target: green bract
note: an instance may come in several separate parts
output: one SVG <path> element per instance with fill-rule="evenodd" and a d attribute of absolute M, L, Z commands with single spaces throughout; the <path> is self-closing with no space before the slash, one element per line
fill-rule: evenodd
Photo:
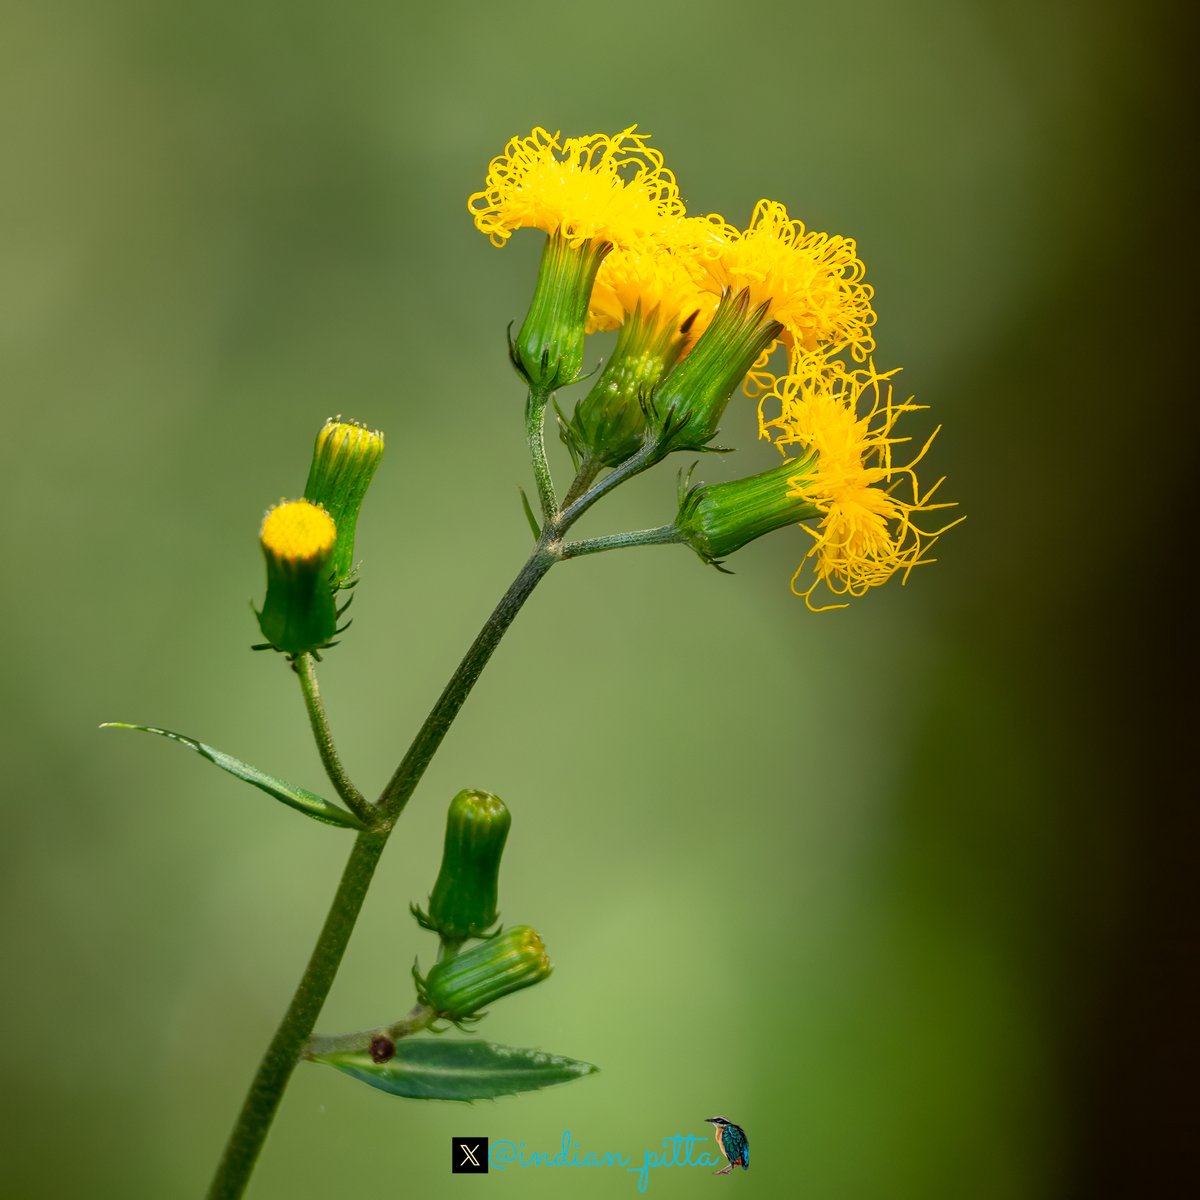
<path fill-rule="evenodd" d="M 710 323 L 686 357 L 677 364 L 654 393 L 649 406 L 651 426 L 657 428 L 658 458 L 677 450 L 705 450 L 716 432 L 730 397 L 761 353 L 776 340 L 783 327 L 776 321 L 767 319 L 765 306 L 749 309 L 749 293 L 744 289 L 735 294 L 726 290 Z"/>
<path fill-rule="evenodd" d="M 513 364 L 534 391 L 545 394 L 576 381 L 581 374 L 588 304 L 596 274 L 605 255 L 612 248 L 608 242 L 592 240 L 574 248 L 559 234 L 548 236 L 544 247 L 535 289 L 526 317 L 510 349 Z"/>
<path fill-rule="evenodd" d="M 577 460 L 615 468 L 633 455 L 642 445 L 646 427 L 644 404 L 662 378 L 678 360 L 687 342 L 687 323 L 681 328 L 669 322 L 661 322 L 655 313 L 647 318 L 638 310 L 621 326 L 615 350 L 587 396 L 577 405 L 570 422 L 562 430 L 563 438 Z"/>
<path fill-rule="evenodd" d="M 757 538 L 782 527 L 821 515 L 821 510 L 802 493 L 791 486 L 791 481 L 806 475 L 816 463 L 817 455 L 813 453 L 797 460 L 791 460 L 761 474 L 719 484 L 693 486 L 682 496 L 676 526 L 687 542 L 706 562 L 715 563 Z"/>

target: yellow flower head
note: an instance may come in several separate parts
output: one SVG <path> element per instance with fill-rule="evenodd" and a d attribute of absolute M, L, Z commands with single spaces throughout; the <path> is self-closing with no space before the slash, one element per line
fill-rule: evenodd
<path fill-rule="evenodd" d="M 812 595 L 822 583 L 833 595 L 857 596 L 901 573 L 904 581 L 914 566 L 932 561 L 925 556 L 935 540 L 949 525 L 933 531 L 919 527 L 914 520 L 916 514 L 951 505 L 930 502 L 942 480 L 922 494 L 914 470 L 936 435 L 937 430 L 905 466 L 893 465 L 893 447 L 909 439 L 892 436 L 899 416 L 924 406 L 893 402 L 890 380 L 896 371 L 879 374 L 871 367 L 850 372 L 839 364 L 808 359 L 799 361 L 792 373 L 780 380 L 765 402 L 778 401 L 779 415 L 761 422 L 783 453 L 795 445 L 819 452 L 815 466 L 789 481 L 793 494 L 805 496 L 825 514 L 817 528 L 802 526 L 815 541 L 793 578 L 792 589 L 816 612 Z M 896 494 L 902 485 L 912 498 Z"/>
<path fill-rule="evenodd" d="M 727 225 L 722 229 L 714 224 L 708 266 L 712 284 L 716 289 L 749 287 L 752 307 L 766 302 L 769 315 L 784 326 L 783 339 L 793 353 L 850 349 L 856 361 L 864 362 L 876 345 L 870 330 L 876 319 L 871 304 L 873 289 L 862 282 L 865 270 L 852 239 L 806 231 L 802 221 L 790 219 L 783 204 L 763 199 L 756 205 L 749 228 L 743 233 Z"/>
<path fill-rule="evenodd" d="M 563 140 L 539 127 L 527 137 L 514 137 L 490 164 L 484 190 L 473 194 L 467 202 L 478 229 L 500 247 L 516 229 L 531 227 L 562 236 L 572 247 L 594 238 L 619 248 L 651 237 L 668 221 L 683 216 L 684 208 L 673 173 L 664 167 L 661 153 L 648 147 L 648 135 L 635 133 L 635 125 L 615 135 L 597 134 Z"/>
<path fill-rule="evenodd" d="M 716 310 L 718 297 L 705 287 L 705 275 L 702 265 L 694 258 L 665 246 L 642 249 L 618 249 L 609 254 L 601 264 L 590 299 L 587 329 L 588 333 L 618 329 L 635 311 L 647 316 L 654 313 L 659 321 L 679 325 L 690 320 L 689 329 L 692 341 L 700 335 Z"/>
<path fill-rule="evenodd" d="M 337 613 L 333 598 L 334 583 L 330 576 L 330 564 L 337 538 L 336 524 L 330 514 L 318 505 L 302 500 L 279 503 L 266 514 L 259 536 L 267 567 L 267 594 L 258 621 L 268 645 L 291 656 L 326 647 L 336 632 Z"/>
<path fill-rule="evenodd" d="M 281 503 L 270 510 L 264 519 L 260 536 L 263 547 L 268 555 L 284 563 L 304 563 L 324 559 L 332 552 L 336 537 L 336 526 L 330 515 L 322 507 L 304 500 Z"/>

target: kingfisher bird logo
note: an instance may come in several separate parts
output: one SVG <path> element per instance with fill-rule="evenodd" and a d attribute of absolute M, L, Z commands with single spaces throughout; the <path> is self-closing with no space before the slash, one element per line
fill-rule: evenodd
<path fill-rule="evenodd" d="M 708 1123 L 714 1124 L 716 1142 L 727 1162 L 726 1167 L 713 1173 L 719 1175 L 729 1174 L 737 1165 L 748 1171 L 749 1165 L 749 1145 L 747 1136 L 744 1130 L 724 1117 L 705 1118 Z"/>

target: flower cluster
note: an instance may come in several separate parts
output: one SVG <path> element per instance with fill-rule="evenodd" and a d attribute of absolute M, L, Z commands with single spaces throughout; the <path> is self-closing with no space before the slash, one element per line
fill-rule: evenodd
<path fill-rule="evenodd" d="M 739 387 L 759 401 L 760 430 L 785 457 L 781 467 L 740 482 L 688 491 L 676 522 L 681 535 L 709 562 L 782 524 L 799 523 L 814 540 L 791 585 L 811 606 L 819 586 L 836 596 L 855 596 L 921 563 L 941 530 L 919 527 L 913 518 L 933 508 L 933 488 L 922 492 L 913 471 L 929 444 L 901 467 L 892 462 L 896 420 L 919 406 L 893 401 L 889 373 L 875 370 L 873 293 L 853 239 L 809 230 L 778 201 L 760 200 L 743 230 L 715 214 L 688 216 L 674 176 L 635 126 L 616 134 L 563 139 L 542 129 L 511 140 L 489 169 L 485 188 L 467 202 L 478 228 L 499 246 L 518 228 L 540 228 L 548 237 L 532 305 L 513 347 L 513 362 L 539 398 L 580 378 L 586 334 L 617 330 L 617 347 L 592 387 L 561 426 L 584 481 L 628 463 L 643 467 L 676 450 L 708 450 L 729 399 Z"/>

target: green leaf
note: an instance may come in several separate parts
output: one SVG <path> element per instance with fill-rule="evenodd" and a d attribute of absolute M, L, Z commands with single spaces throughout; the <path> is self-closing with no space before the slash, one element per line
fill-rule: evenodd
<path fill-rule="evenodd" d="M 314 1056 L 313 1061 L 325 1063 L 361 1081 L 392 1094 L 411 1098 L 471 1101 L 531 1091 L 580 1078 L 599 1070 L 593 1064 L 533 1050 L 503 1046 L 484 1041 L 460 1041 L 424 1038 L 398 1041 L 394 1058 L 377 1064 L 366 1051 L 343 1052 Z"/>
<path fill-rule="evenodd" d="M 523 488 L 519 488 L 525 515 L 529 524 L 535 543 L 540 536 L 541 531 L 536 517 L 534 513 L 528 496 Z"/>
<path fill-rule="evenodd" d="M 208 745 L 178 733 L 159 728 L 127 723 L 109 722 L 101 724 L 101 728 L 131 729 L 159 735 L 184 745 L 228 773 L 264 791 L 285 804 L 320 822 L 360 830 L 365 827 L 352 813 L 312 792 L 265 773 L 254 767 Z"/>

